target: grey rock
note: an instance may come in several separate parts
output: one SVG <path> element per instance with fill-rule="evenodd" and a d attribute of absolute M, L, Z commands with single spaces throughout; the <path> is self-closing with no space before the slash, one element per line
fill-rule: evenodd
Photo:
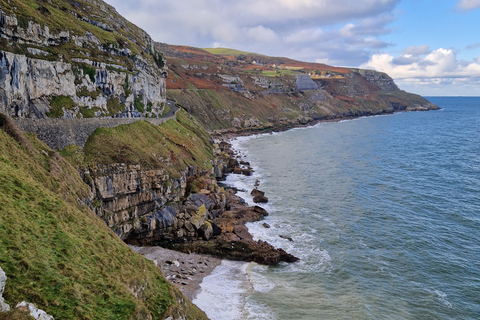
<path fill-rule="evenodd" d="M 10 306 L 4 302 L 4 300 L 2 296 L 4 291 L 5 286 L 7 279 L 7 277 L 5 273 L 1 267 L 0 268 L 0 312 L 5 312 L 10 310 Z"/>
<path fill-rule="evenodd" d="M 16 309 L 17 309 L 29 312 L 32 317 L 37 320 L 54 320 L 53 316 L 49 315 L 44 311 L 40 309 L 39 310 L 35 304 L 22 301 L 21 303 L 17 304 Z"/>

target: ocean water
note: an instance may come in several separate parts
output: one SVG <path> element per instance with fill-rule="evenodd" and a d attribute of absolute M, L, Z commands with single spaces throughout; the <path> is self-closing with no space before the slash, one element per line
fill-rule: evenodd
<path fill-rule="evenodd" d="M 441 107 L 441 111 L 401 113 L 318 125 L 284 132 L 236 139 L 233 146 L 253 165 L 255 172 L 251 177 L 231 175 L 226 182 L 249 192 L 257 179 L 270 201 L 265 207 L 270 214 L 265 221 L 247 224 L 255 238 L 265 240 L 301 258 L 297 263 L 267 267 L 252 263 L 226 261 L 203 281 L 202 290 L 194 301 L 213 319 L 480 319 L 480 98 L 449 98 L 431 97 L 430 100 Z M 252 204 L 252 197 L 245 191 L 243 197 Z M 279 235 L 293 237 L 293 242 L 283 239 Z M 263 228 L 262 222 L 267 222 L 272 228 Z"/>

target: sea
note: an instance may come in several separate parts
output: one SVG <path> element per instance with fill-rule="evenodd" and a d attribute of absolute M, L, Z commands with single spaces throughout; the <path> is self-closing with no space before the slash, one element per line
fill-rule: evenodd
<path fill-rule="evenodd" d="M 270 214 L 264 221 L 246 224 L 255 239 L 262 239 L 300 258 L 300 262 L 266 266 L 253 263 L 225 261 L 202 281 L 201 290 L 194 301 L 211 319 L 431 319 L 480 319 L 480 97 L 427 97 L 442 109 L 437 111 L 400 113 L 335 122 L 327 122 L 283 132 L 238 138 L 232 143 L 242 159 L 250 162 L 254 170 L 253 176 L 228 175 L 226 183 L 241 190 L 239 194 L 253 205 L 250 193 L 257 179 L 270 201 L 264 207 Z"/>

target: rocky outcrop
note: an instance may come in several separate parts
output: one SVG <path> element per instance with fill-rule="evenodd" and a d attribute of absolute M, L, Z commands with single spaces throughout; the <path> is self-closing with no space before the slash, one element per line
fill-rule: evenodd
<path fill-rule="evenodd" d="M 166 101 L 165 77 L 156 73 L 144 63 L 137 63 L 137 73 L 133 75 L 126 72 L 112 70 L 113 66 L 87 59 L 76 60 L 77 64 L 31 58 L 8 52 L 0 51 L 0 85 L 3 89 L 0 101 L 0 110 L 13 117 L 24 118 L 42 118 L 51 117 L 60 118 L 113 117 L 124 117 L 157 116 L 162 114 Z M 85 72 L 94 72 L 89 74 Z"/>
<path fill-rule="evenodd" d="M 0 35 L 2 39 L 0 46 L 0 112 L 19 118 L 66 118 L 118 117 L 125 118 L 148 116 L 157 117 L 163 113 L 166 101 L 166 70 L 164 58 L 153 49 L 153 41 L 145 32 L 130 24 L 118 15 L 113 8 L 100 1 L 91 0 L 90 4 L 106 14 L 111 25 L 102 20 L 101 16 L 87 17 L 83 11 L 90 12 L 93 8 L 89 6 L 73 5 L 78 11 L 70 12 L 65 8 L 66 19 L 72 23 L 87 22 L 113 34 L 108 39 L 116 37 L 117 41 L 113 43 L 101 38 L 102 34 L 94 34 L 89 31 L 70 31 L 66 25 L 64 30 L 52 32 L 47 18 L 43 21 L 35 21 L 45 16 L 36 17 L 26 16 L 12 5 L 8 14 L 0 9 Z M 124 40 L 117 34 L 123 32 L 139 35 L 139 39 Z M 48 4 L 44 4 L 42 13 L 49 16 Z"/>
<path fill-rule="evenodd" d="M 15 308 L 24 311 L 28 312 L 35 320 L 54 320 L 54 317 L 48 314 L 44 311 L 38 308 L 35 304 L 26 302 L 27 301 L 23 301 L 19 303 L 18 303 Z"/>
<path fill-rule="evenodd" d="M 10 310 L 10 306 L 4 302 L 4 298 L 2 297 L 7 279 L 6 275 L 2 268 L 0 266 L 0 312 L 5 312 Z"/>
<path fill-rule="evenodd" d="M 216 174 L 223 176 L 228 170 L 229 164 L 238 162 L 232 159 L 233 153 L 229 149 L 229 143 L 215 144 L 217 155 L 216 166 L 210 170 L 201 170 L 195 167 L 189 167 L 177 177 L 168 174 L 165 169 L 147 170 L 138 165 L 115 164 L 111 165 L 98 165 L 90 171 L 86 170 L 82 174 L 83 178 L 90 186 L 95 199 L 89 203 L 95 211 L 120 238 L 129 244 L 142 246 L 157 245 L 185 252 L 205 253 L 235 260 L 254 261 L 264 264 L 275 264 L 281 261 L 294 262 L 298 259 L 262 241 L 254 241 L 244 223 L 263 219 L 268 213 L 259 206 L 250 207 L 231 190 L 227 191 L 217 185 Z M 248 163 L 242 162 L 242 166 L 248 166 Z"/>
<path fill-rule="evenodd" d="M 36 305 L 23 301 L 16 305 L 15 309 L 17 309 L 28 312 L 34 319 L 39 320 L 54 320 L 54 318 L 46 313 L 45 311 L 38 309 Z M 3 294 L 7 278 L 4 272 L 0 266 L 0 312 L 6 312 L 10 311 L 10 306 L 4 302 L 2 295 Z"/>

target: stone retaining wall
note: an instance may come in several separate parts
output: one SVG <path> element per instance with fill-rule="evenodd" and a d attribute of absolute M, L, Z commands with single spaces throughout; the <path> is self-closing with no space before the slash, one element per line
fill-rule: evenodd
<path fill-rule="evenodd" d="M 15 119 L 15 124 L 22 130 L 27 132 L 36 134 L 38 138 L 54 150 L 61 149 L 69 145 L 76 144 L 83 148 L 89 136 L 99 127 L 110 128 L 125 124 L 130 124 L 140 120 L 147 121 L 155 125 L 159 125 L 171 119 L 176 119 L 176 114 L 163 118 L 100 118 L 78 119 Z"/>

